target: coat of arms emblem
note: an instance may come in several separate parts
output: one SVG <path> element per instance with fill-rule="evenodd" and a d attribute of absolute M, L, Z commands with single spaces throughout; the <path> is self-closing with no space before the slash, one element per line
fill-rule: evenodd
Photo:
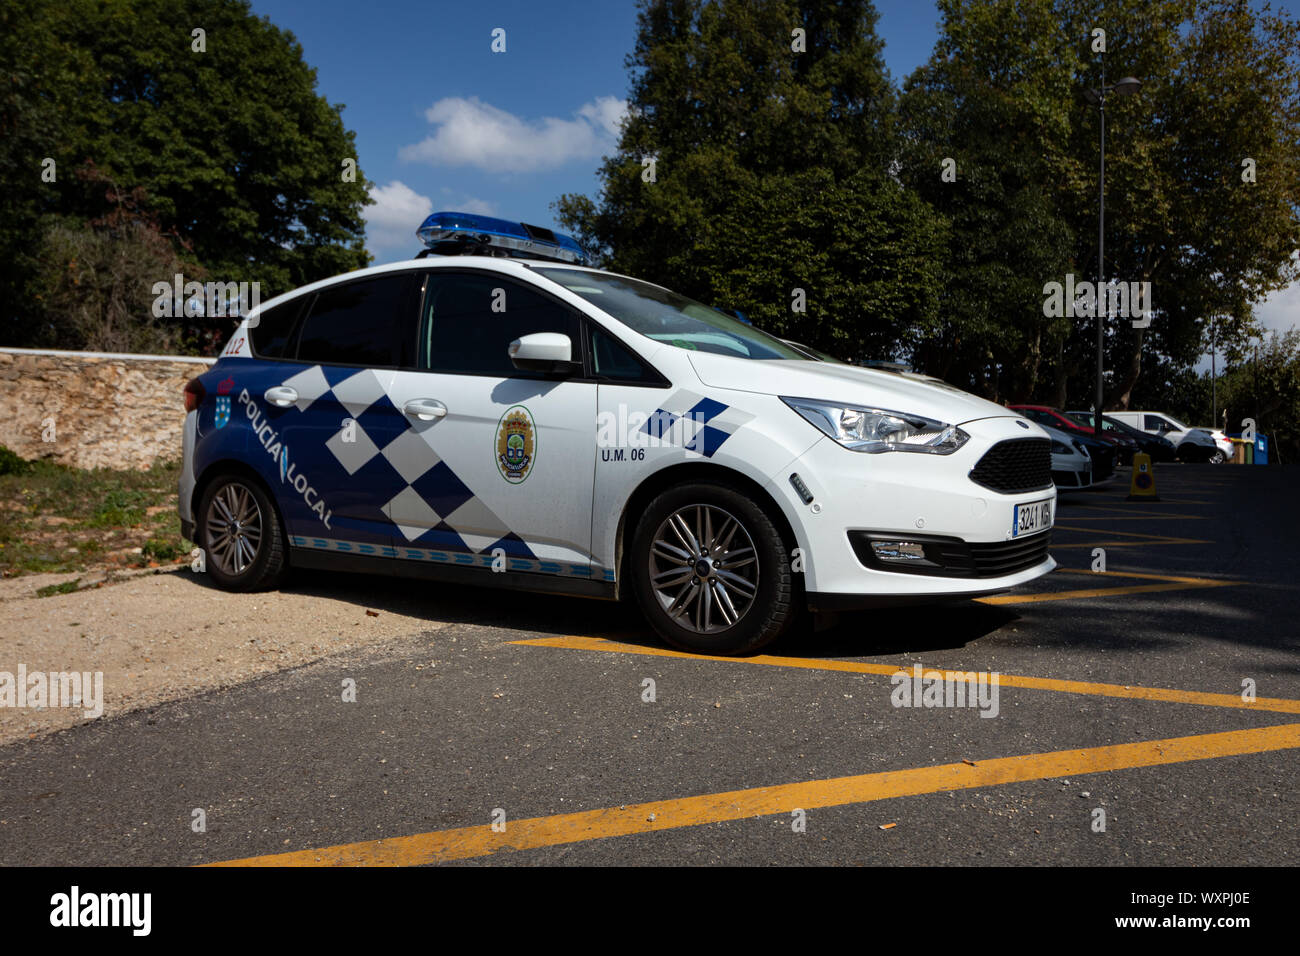
<path fill-rule="evenodd" d="M 506 411 L 498 424 L 495 446 L 498 470 L 509 483 L 520 483 L 526 479 L 535 461 L 537 444 L 535 424 L 529 411 L 523 406 L 514 406 Z"/>
<path fill-rule="evenodd" d="M 217 391 L 218 395 L 215 404 L 214 423 L 217 428 L 223 428 L 229 421 L 231 410 L 231 400 L 229 394 L 233 387 L 234 383 L 232 376 L 219 383 Z"/>

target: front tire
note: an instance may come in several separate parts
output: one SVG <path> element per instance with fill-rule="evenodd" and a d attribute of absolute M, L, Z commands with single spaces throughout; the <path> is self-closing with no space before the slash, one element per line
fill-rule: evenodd
<path fill-rule="evenodd" d="M 287 554 L 279 514 L 273 502 L 258 483 L 241 475 L 226 475 L 216 479 L 206 488 L 200 502 L 197 543 L 203 548 L 205 568 L 219 587 L 227 591 L 246 592 L 273 588 L 282 580 L 287 569 Z"/>
<path fill-rule="evenodd" d="M 796 591 L 788 548 L 770 517 L 744 495 L 729 486 L 711 483 L 695 483 L 667 489 L 651 502 L 638 522 L 626 562 L 638 603 L 653 628 L 669 645 L 692 652 L 731 655 L 749 653 L 779 638 L 796 619 Z"/>

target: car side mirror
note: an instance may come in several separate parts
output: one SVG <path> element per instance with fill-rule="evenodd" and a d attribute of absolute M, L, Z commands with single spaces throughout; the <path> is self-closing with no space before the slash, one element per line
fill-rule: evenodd
<path fill-rule="evenodd" d="M 570 374 L 580 369 L 581 363 L 573 360 L 571 339 L 563 333 L 539 332 L 522 336 L 509 344 L 508 355 L 516 369 L 557 374 Z"/>

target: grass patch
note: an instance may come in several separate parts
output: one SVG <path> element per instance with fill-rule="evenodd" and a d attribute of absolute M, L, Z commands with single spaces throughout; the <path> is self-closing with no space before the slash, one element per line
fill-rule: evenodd
<path fill-rule="evenodd" d="M 192 547 L 182 539 L 175 502 L 181 462 L 160 462 L 147 471 L 83 470 L 37 460 L 19 472 L 0 473 L 0 576 L 10 577 L 29 572 L 78 572 L 93 567 L 127 567 L 170 562 Z"/>
<path fill-rule="evenodd" d="M 43 598 L 61 594 L 67 594 L 77 591 L 81 578 L 76 579 L 58 584 L 54 584 L 43 587 L 37 590 L 36 594 L 38 598 Z"/>
<path fill-rule="evenodd" d="M 22 458 L 4 445 L 0 445 L 0 475 L 23 474 L 30 470 L 31 463 Z"/>
<path fill-rule="evenodd" d="M 161 562 L 171 561 L 188 551 L 182 549 L 182 539 L 178 538 L 174 540 L 164 540 L 152 538 L 143 545 L 142 552 L 145 556 Z"/>

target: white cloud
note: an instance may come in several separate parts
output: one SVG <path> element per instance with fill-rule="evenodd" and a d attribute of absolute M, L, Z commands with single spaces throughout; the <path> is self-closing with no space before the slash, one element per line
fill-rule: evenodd
<path fill-rule="evenodd" d="M 1260 303 L 1255 306 L 1255 316 L 1266 330 L 1283 332 L 1300 326 L 1300 280 L 1284 288 L 1271 293 Z M 1300 253 L 1295 253 L 1292 258 L 1295 265 L 1300 265 Z"/>
<path fill-rule="evenodd" d="M 378 253 L 406 252 L 413 256 L 420 246 L 414 232 L 424 219 L 434 211 L 431 198 L 419 194 L 400 181 L 392 181 L 388 185 L 371 187 L 369 194 L 375 204 L 363 208 L 369 249 L 379 260 L 384 257 Z"/>
<path fill-rule="evenodd" d="M 496 203 L 472 197 L 464 193 L 457 192 L 444 186 L 440 192 L 443 198 L 441 208 L 458 212 L 478 214 L 492 216 L 498 215 Z"/>
<path fill-rule="evenodd" d="M 627 110 L 626 101 L 610 96 L 597 98 L 579 108 L 570 119 L 547 117 L 528 121 L 475 98 L 442 98 L 425 111 L 426 120 L 435 126 L 433 133 L 418 143 L 400 148 L 399 159 L 448 166 L 470 166 L 491 172 L 528 172 L 554 168 L 572 161 L 594 159 L 614 149 L 620 123 Z"/>

